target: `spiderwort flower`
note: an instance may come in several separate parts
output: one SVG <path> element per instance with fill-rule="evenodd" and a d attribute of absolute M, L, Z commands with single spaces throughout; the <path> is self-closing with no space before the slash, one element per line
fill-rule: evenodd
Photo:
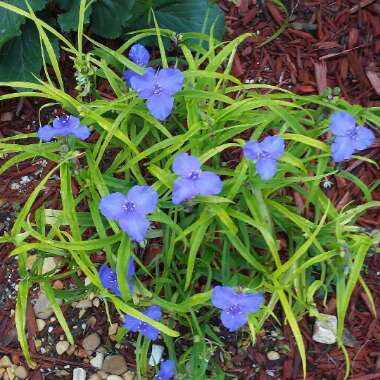
<path fill-rule="evenodd" d="M 88 139 L 90 132 L 87 126 L 80 125 L 80 119 L 71 115 L 66 115 L 58 118 L 53 121 L 53 126 L 45 125 L 38 130 L 38 134 L 39 138 L 43 141 L 51 141 L 53 137 L 60 136 L 64 136 L 71 135 L 82 140 Z"/>
<path fill-rule="evenodd" d="M 136 185 L 130 189 L 127 196 L 118 192 L 107 195 L 102 198 L 99 205 L 99 208 L 103 215 L 108 219 L 118 221 L 121 229 L 128 234 L 131 239 L 138 242 L 142 242 L 149 227 L 149 221 L 146 217 L 147 214 L 152 213 L 157 208 L 158 196 L 155 190 L 148 186 L 140 186 Z"/>
<path fill-rule="evenodd" d="M 351 158 L 353 153 L 368 148 L 373 142 L 375 138 L 374 133 L 369 129 L 363 126 L 357 126 L 354 118 L 348 112 L 333 112 L 330 123 L 330 130 L 335 136 L 335 140 L 331 146 L 332 156 L 335 162 L 340 162 Z"/>
<path fill-rule="evenodd" d="M 170 380 L 175 374 L 175 366 L 174 361 L 170 360 L 169 360 L 162 362 L 162 363 L 159 371 L 154 378 L 154 380 Z"/>
<path fill-rule="evenodd" d="M 147 106 L 150 113 L 156 118 L 161 121 L 165 120 L 171 113 L 174 103 L 173 96 L 182 88 L 184 79 L 182 73 L 179 69 L 171 68 L 162 69 L 156 72 L 153 68 L 147 68 L 143 76 L 135 75 L 130 78 L 130 85 L 138 94 L 140 98 L 147 100 Z"/>
<path fill-rule="evenodd" d="M 148 64 L 150 57 L 148 50 L 142 45 L 140 44 L 136 44 L 131 47 L 131 48 L 129 52 L 129 58 L 137 65 L 141 67 L 145 67 Z M 134 71 L 130 69 L 128 69 L 124 71 L 123 75 L 123 79 L 130 85 L 130 80 L 134 75 L 140 76 L 140 74 L 139 74 Z"/>
<path fill-rule="evenodd" d="M 222 189 L 222 182 L 219 176 L 214 173 L 207 171 L 201 171 L 201 164 L 198 158 L 185 153 L 182 153 L 175 158 L 172 166 L 173 172 L 181 177 L 174 181 L 174 187 L 172 197 L 173 204 L 178 204 L 186 200 L 189 200 L 198 195 L 212 195 L 219 194 Z"/>
<path fill-rule="evenodd" d="M 231 331 L 235 331 L 245 324 L 248 319 L 248 314 L 259 310 L 263 302 L 263 296 L 261 293 L 251 294 L 236 293 L 231 287 L 217 286 L 212 289 L 212 302 L 215 307 L 222 309 L 221 318 L 222 324 Z"/>
<path fill-rule="evenodd" d="M 255 161 L 256 170 L 262 180 L 266 180 L 270 179 L 275 175 L 277 168 L 277 160 L 283 155 L 285 148 L 285 144 L 283 139 L 277 136 L 268 136 L 260 142 L 254 141 L 249 141 L 245 144 L 243 149 L 245 157 L 249 159 Z"/>
<path fill-rule="evenodd" d="M 137 319 L 129 315 L 124 315 L 124 327 L 133 332 L 139 332 L 148 339 L 153 341 L 156 340 L 159 334 L 159 330 L 147 323 Z M 151 306 L 144 311 L 143 314 L 148 317 L 158 322 L 161 318 L 161 310 L 159 306 Z"/>
<path fill-rule="evenodd" d="M 99 276 L 103 287 L 109 290 L 116 295 L 120 297 L 121 295 L 120 289 L 118 284 L 116 272 L 113 272 L 111 268 L 107 264 L 103 264 L 99 270 Z M 135 273 L 134 265 L 134 261 L 132 256 L 129 261 L 127 274 L 126 279 L 131 295 L 133 294 L 134 289 L 133 284 L 130 279 Z"/>

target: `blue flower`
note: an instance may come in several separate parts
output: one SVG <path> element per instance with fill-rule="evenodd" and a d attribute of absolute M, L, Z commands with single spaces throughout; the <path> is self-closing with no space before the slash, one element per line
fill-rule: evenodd
<path fill-rule="evenodd" d="M 182 88 L 184 79 L 182 72 L 178 69 L 170 68 L 162 69 L 156 72 L 153 68 L 147 68 L 142 76 L 138 75 L 132 76 L 130 80 L 130 85 L 138 94 L 140 98 L 147 100 L 147 106 L 150 113 L 159 120 L 164 121 L 170 114 L 174 104 L 173 96 Z"/>
<path fill-rule="evenodd" d="M 133 332 L 139 332 L 148 339 L 153 341 L 156 340 L 159 334 L 159 330 L 147 323 L 137 319 L 129 315 L 124 315 L 124 327 Z M 143 314 L 148 317 L 158 322 L 161 318 L 161 310 L 159 306 L 151 306 L 144 311 Z"/>
<path fill-rule="evenodd" d="M 261 293 L 253 294 L 236 293 L 231 287 L 217 286 L 212 289 L 212 302 L 215 307 L 222 309 L 221 318 L 222 324 L 231 331 L 235 331 L 245 324 L 247 323 L 249 313 L 258 311 L 263 302 L 263 296 Z"/>
<path fill-rule="evenodd" d="M 362 126 L 357 126 L 354 118 L 348 112 L 334 112 L 331 118 L 330 125 L 330 130 L 335 136 L 335 140 L 331 146 L 332 156 L 334 161 L 338 162 L 346 160 L 351 158 L 353 153 L 368 148 L 373 143 L 375 136 L 371 130 Z"/>
<path fill-rule="evenodd" d="M 89 128 L 80 124 L 80 119 L 71 115 L 67 116 L 66 115 L 58 118 L 53 121 L 53 126 L 45 125 L 38 130 L 38 134 L 39 138 L 43 141 L 51 141 L 53 137 L 60 136 L 64 136 L 71 135 L 82 140 L 84 140 L 88 138 L 90 134 Z"/>
<path fill-rule="evenodd" d="M 261 142 L 253 141 L 248 141 L 245 145 L 243 149 L 245 157 L 249 159 L 255 161 L 256 171 L 258 173 L 262 180 L 266 180 L 270 179 L 275 175 L 277 168 L 277 160 L 283 155 L 285 148 L 285 144 L 283 139 L 277 136 L 268 136 Z"/>
<path fill-rule="evenodd" d="M 189 200 L 198 195 L 212 195 L 219 194 L 222 189 L 222 182 L 219 176 L 214 173 L 207 171 L 202 171 L 199 159 L 186 153 L 182 153 L 175 158 L 172 168 L 175 173 L 181 177 L 174 181 L 174 187 L 172 197 L 173 204 L 178 204 L 186 200 Z"/>
<path fill-rule="evenodd" d="M 108 219 L 118 221 L 121 229 L 128 234 L 131 239 L 138 242 L 142 242 L 149 227 L 149 221 L 146 217 L 147 214 L 154 212 L 157 206 L 158 196 L 155 190 L 148 186 L 140 186 L 136 185 L 130 189 L 127 196 L 118 192 L 105 196 L 100 200 L 99 208 L 103 215 Z"/>
<path fill-rule="evenodd" d="M 142 45 L 140 44 L 136 44 L 131 47 L 129 54 L 129 57 L 135 64 L 139 66 L 144 67 L 148 64 L 150 57 L 148 50 Z M 130 85 L 130 80 L 134 75 L 140 76 L 140 74 L 139 74 L 134 71 L 130 69 L 128 69 L 124 71 L 123 76 L 124 80 Z"/>
<path fill-rule="evenodd" d="M 111 268 L 107 264 L 103 264 L 99 270 L 99 276 L 103 287 L 109 290 L 116 295 L 120 297 L 121 295 L 120 289 L 118 284 L 116 272 L 113 272 Z M 131 257 L 129 261 L 128 268 L 128 272 L 126 278 L 131 296 L 134 290 L 133 284 L 129 279 L 135 274 L 134 263 L 133 257 Z"/>
<path fill-rule="evenodd" d="M 170 380 L 175 374 L 175 365 L 174 361 L 170 360 L 168 360 L 162 363 L 159 371 L 154 378 L 154 380 Z"/>

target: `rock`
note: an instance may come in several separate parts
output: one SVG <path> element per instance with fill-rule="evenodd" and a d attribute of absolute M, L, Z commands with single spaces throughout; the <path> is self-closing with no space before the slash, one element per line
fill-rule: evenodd
<path fill-rule="evenodd" d="M 102 371 L 98 371 L 96 374 L 101 378 L 99 379 L 105 380 L 107 379 L 107 375 L 108 376 L 106 372 Z"/>
<path fill-rule="evenodd" d="M 58 355 L 61 355 L 67 351 L 70 345 L 69 342 L 65 341 L 59 341 L 56 345 L 56 351 Z"/>
<path fill-rule="evenodd" d="M 27 257 L 26 264 L 27 269 L 29 269 L 29 271 L 32 267 L 37 258 L 37 255 L 31 255 Z"/>
<path fill-rule="evenodd" d="M 120 375 L 124 373 L 128 370 L 126 361 L 125 360 L 123 356 L 119 355 L 110 355 L 105 358 L 102 369 L 104 371 L 111 374 Z"/>
<path fill-rule="evenodd" d="M 90 380 L 102 380 L 100 376 L 98 374 L 94 374 L 92 375 L 87 379 Z"/>
<path fill-rule="evenodd" d="M 53 372 L 55 373 L 54 374 L 58 377 L 66 377 L 70 375 L 70 373 L 68 371 L 64 370 L 57 370 Z"/>
<path fill-rule="evenodd" d="M 90 328 L 94 328 L 96 324 L 97 320 L 95 316 L 92 316 L 88 318 L 86 322 L 86 323 L 89 329 Z"/>
<path fill-rule="evenodd" d="M 110 325 L 108 329 L 108 334 L 109 336 L 116 335 L 118 330 L 119 325 L 117 324 L 119 323 L 114 323 Z"/>
<path fill-rule="evenodd" d="M 75 304 L 75 308 L 82 309 L 87 309 L 92 307 L 92 302 L 89 300 L 83 300 L 79 301 L 79 302 Z"/>
<path fill-rule="evenodd" d="M 74 345 L 69 345 L 71 346 L 67 349 L 66 353 L 69 357 L 70 356 L 75 352 L 76 348 L 76 346 Z"/>
<path fill-rule="evenodd" d="M 15 374 L 18 378 L 23 380 L 27 378 L 28 376 L 28 371 L 22 366 L 20 366 L 15 369 Z"/>
<path fill-rule="evenodd" d="M 135 378 L 135 373 L 131 371 L 127 371 L 124 375 L 123 373 L 123 380 L 134 380 Z"/>
<path fill-rule="evenodd" d="M 56 261 L 55 257 L 48 257 L 44 259 L 42 269 L 42 274 L 45 274 L 52 271 L 56 268 Z"/>
<path fill-rule="evenodd" d="M 86 380 L 86 371 L 82 368 L 75 368 L 73 371 L 73 375 L 72 379 L 75 380 Z"/>
<path fill-rule="evenodd" d="M 8 367 L 6 370 L 6 374 L 8 375 L 8 379 L 10 380 L 14 380 L 16 376 L 14 372 L 14 369 L 12 367 Z"/>
<path fill-rule="evenodd" d="M 107 380 L 123 380 L 123 378 L 117 375 L 109 375 L 107 378 Z"/>
<path fill-rule="evenodd" d="M 56 280 L 55 282 L 54 280 L 53 287 L 56 289 L 64 289 L 64 283 L 62 281 L 58 280 Z"/>
<path fill-rule="evenodd" d="M 8 356 L 3 356 L 0 360 L 0 368 L 5 368 L 12 367 L 12 363 Z"/>
<path fill-rule="evenodd" d="M 3 112 L 0 117 L 0 121 L 5 122 L 12 121 L 13 119 L 13 112 Z"/>
<path fill-rule="evenodd" d="M 45 328 L 46 324 L 46 322 L 44 320 L 40 319 L 36 319 L 37 327 L 38 331 L 40 332 Z"/>
<path fill-rule="evenodd" d="M 98 308 L 100 306 L 100 302 L 99 298 L 95 298 L 92 302 L 94 307 Z"/>
<path fill-rule="evenodd" d="M 269 351 L 267 354 L 268 361 L 269 360 L 274 361 L 280 359 L 280 354 L 278 352 L 274 351 Z"/>
<path fill-rule="evenodd" d="M 322 315 L 323 319 L 315 321 L 313 334 L 312 339 L 317 342 L 325 344 L 333 344 L 336 342 L 337 330 L 337 320 L 336 316 L 324 314 L 320 314 Z"/>
<path fill-rule="evenodd" d="M 159 364 L 162 357 L 164 351 L 164 347 L 160 345 L 153 344 L 152 347 L 151 354 L 149 360 L 149 365 L 153 367 Z"/>
<path fill-rule="evenodd" d="M 84 339 L 82 343 L 82 346 L 86 351 L 89 356 L 98 348 L 101 342 L 99 335 L 97 333 L 93 333 L 84 338 Z"/>
<path fill-rule="evenodd" d="M 97 352 L 95 357 L 94 358 L 90 360 L 90 364 L 94 367 L 98 369 L 101 369 L 103 365 L 104 359 L 104 354 L 101 352 Z"/>
<path fill-rule="evenodd" d="M 33 307 L 36 317 L 40 319 L 47 319 L 53 314 L 53 310 L 49 301 L 46 296 L 43 292 L 40 292 L 40 293 Z M 62 302 L 61 300 L 57 299 L 58 304 L 61 304 Z"/>

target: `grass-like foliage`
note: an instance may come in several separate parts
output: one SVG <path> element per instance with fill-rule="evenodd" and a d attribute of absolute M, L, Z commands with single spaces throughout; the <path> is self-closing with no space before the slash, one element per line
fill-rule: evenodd
<path fill-rule="evenodd" d="M 112 302 L 130 330 L 140 332 L 136 344 L 137 377 L 147 376 L 147 358 L 155 328 L 159 330 L 179 379 L 223 379 L 225 375 L 212 356 L 216 348 L 222 348 L 220 315 L 223 305 L 212 299 L 214 286 L 223 286 L 242 290 L 244 294 L 233 294 L 230 289 L 220 296 L 236 297 L 236 308 L 250 301 L 250 293 L 264 294 L 264 301 L 258 311 L 243 309 L 248 321 L 238 332 L 251 336 L 253 341 L 269 316 L 291 326 L 306 373 L 306 353 L 298 321 L 304 314 L 319 317 L 317 304 L 325 302 L 329 291 L 336 291 L 338 326 L 338 344 L 344 349 L 342 338 L 345 316 L 353 289 L 359 280 L 371 301 L 371 295 L 360 274 L 366 255 L 380 241 L 380 234 L 355 226 L 356 219 L 371 207 L 379 207 L 380 203 L 372 200 L 371 191 L 363 182 L 344 170 L 344 164 L 335 165 L 331 159 L 330 140 L 326 137 L 332 112 L 345 111 L 370 129 L 380 124 L 379 110 L 352 106 L 338 97 L 300 96 L 268 85 L 244 84 L 230 74 L 234 52 L 249 35 L 243 35 L 234 41 L 221 43 L 205 35 L 183 34 L 170 54 L 165 51 L 160 36 L 172 36 L 171 31 L 155 28 L 132 34 L 127 42 L 115 51 L 87 38 L 93 49 L 84 54 L 83 26 L 85 3 L 81 0 L 77 47 L 43 21 L 36 18 L 31 9 L 27 17 L 34 21 L 39 31 L 44 62 L 51 62 L 51 68 L 45 68 L 46 81 L 1 83 L 19 90 L 0 97 L 4 100 L 27 96 L 47 99 L 46 107 L 61 107 L 99 137 L 88 140 L 72 133 L 48 142 L 29 143 L 36 133 L 3 139 L 0 143 L 0 153 L 11 157 L 0 169 L 0 173 L 23 161 L 41 157 L 54 162 L 55 166 L 40 182 L 21 209 L 10 233 L 0 238 L 0 242 L 13 242 L 15 247 L 11 254 L 18 257 L 20 277 L 16 311 L 17 328 L 22 349 L 30 365 L 34 365 L 29 354 L 25 330 L 28 290 L 37 282 L 53 304 L 56 316 L 71 343 L 73 338 L 56 299 L 70 300 L 95 290 L 108 303 Z M 148 36 L 156 36 L 161 55 L 149 64 L 156 68 L 175 67 L 183 73 L 183 87 L 173 95 L 174 106 L 170 116 L 161 122 L 148 111 L 147 102 L 140 97 L 141 84 L 129 87 L 122 77 L 126 68 L 142 74 L 145 70 L 126 57 L 130 47 Z M 183 152 L 199 158 L 202 172 L 211 172 L 210 181 L 220 177 L 222 188 L 214 192 L 195 191 L 191 200 L 172 199 L 174 185 L 181 177 L 172 171 L 173 163 Z M 158 195 L 142 215 L 151 225 L 142 239 L 124 225 L 129 223 L 106 208 L 119 203 L 117 198 L 99 209 L 100 200 L 113 193 L 122 193 L 125 198 L 125 209 L 129 212 L 135 211 L 130 189 L 137 185 L 147 186 Z M 284 152 L 277 157 L 276 174 L 264 180 L 255 164 L 242 149 L 250 135 L 250 139 L 261 141 L 268 135 L 278 135 L 284 142 Z M 88 72 L 86 96 L 71 97 L 65 90 L 65 84 L 49 38 L 50 33 L 55 35 L 82 75 Z M 323 186 L 332 174 L 351 180 L 362 190 L 366 204 L 351 203 L 338 211 L 325 194 Z M 59 174 L 61 209 L 53 210 L 42 206 L 31 214 L 31 208 L 52 174 Z M 44 257 L 60 257 L 60 266 L 70 268 L 64 274 L 54 272 L 41 275 Z M 101 250 L 106 255 L 108 268 L 101 269 L 109 285 L 99 275 L 99 265 L 91 261 L 90 256 Z M 52 286 L 52 281 L 73 276 L 77 289 L 56 290 Z M 114 94 L 105 99 L 96 92 L 96 84 L 99 79 L 107 80 Z M 142 260 L 144 249 L 152 244 L 152 238 L 160 251 L 144 266 Z M 28 254 L 38 252 L 38 259 L 29 271 L 26 265 Z M 128 331 L 122 328 L 117 335 L 120 340 Z M 135 262 L 134 274 L 129 267 L 131 257 Z M 79 269 L 91 284 L 76 275 Z M 112 283 L 114 270 L 119 281 Z M 294 200 L 303 199 L 302 206 Z"/>

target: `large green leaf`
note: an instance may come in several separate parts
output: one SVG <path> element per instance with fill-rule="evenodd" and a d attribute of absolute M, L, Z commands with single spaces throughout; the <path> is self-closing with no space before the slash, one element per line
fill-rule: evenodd
<path fill-rule="evenodd" d="M 131 10 L 136 0 L 97 0 L 92 7 L 92 29 L 94 33 L 100 36 L 108 38 L 117 38 L 122 34 L 123 26 L 124 28 L 131 17 Z"/>
<path fill-rule="evenodd" d="M 36 28 L 32 22 L 28 22 L 21 27 L 21 35 L 7 42 L 0 51 L 0 81 L 30 81 L 35 82 L 36 80 L 33 74 L 38 77 L 43 63 L 41 52 L 41 47 L 38 32 Z M 56 40 L 52 38 L 53 47 L 56 52 L 58 51 L 58 45 Z"/>
<path fill-rule="evenodd" d="M 0 7 L 0 23 L 1 27 L 0 32 L 0 48 L 8 41 L 14 37 L 20 35 L 20 29 L 21 25 L 25 22 L 25 18 L 13 12 L 9 11 L 2 7 Z M 38 11 L 44 8 L 48 1 L 49 0 L 29 0 L 29 4 L 34 11 Z M 2 0 L 11 5 L 27 10 L 27 6 L 25 0 Z"/>
<path fill-rule="evenodd" d="M 56 2 L 62 10 L 66 11 L 58 16 L 58 22 L 60 26 L 62 31 L 65 32 L 76 31 L 78 27 L 79 16 L 80 0 L 56 0 Z M 84 19 L 85 24 L 88 24 L 92 10 L 92 6 L 88 6 L 86 10 L 85 15 L 85 21 Z"/>

